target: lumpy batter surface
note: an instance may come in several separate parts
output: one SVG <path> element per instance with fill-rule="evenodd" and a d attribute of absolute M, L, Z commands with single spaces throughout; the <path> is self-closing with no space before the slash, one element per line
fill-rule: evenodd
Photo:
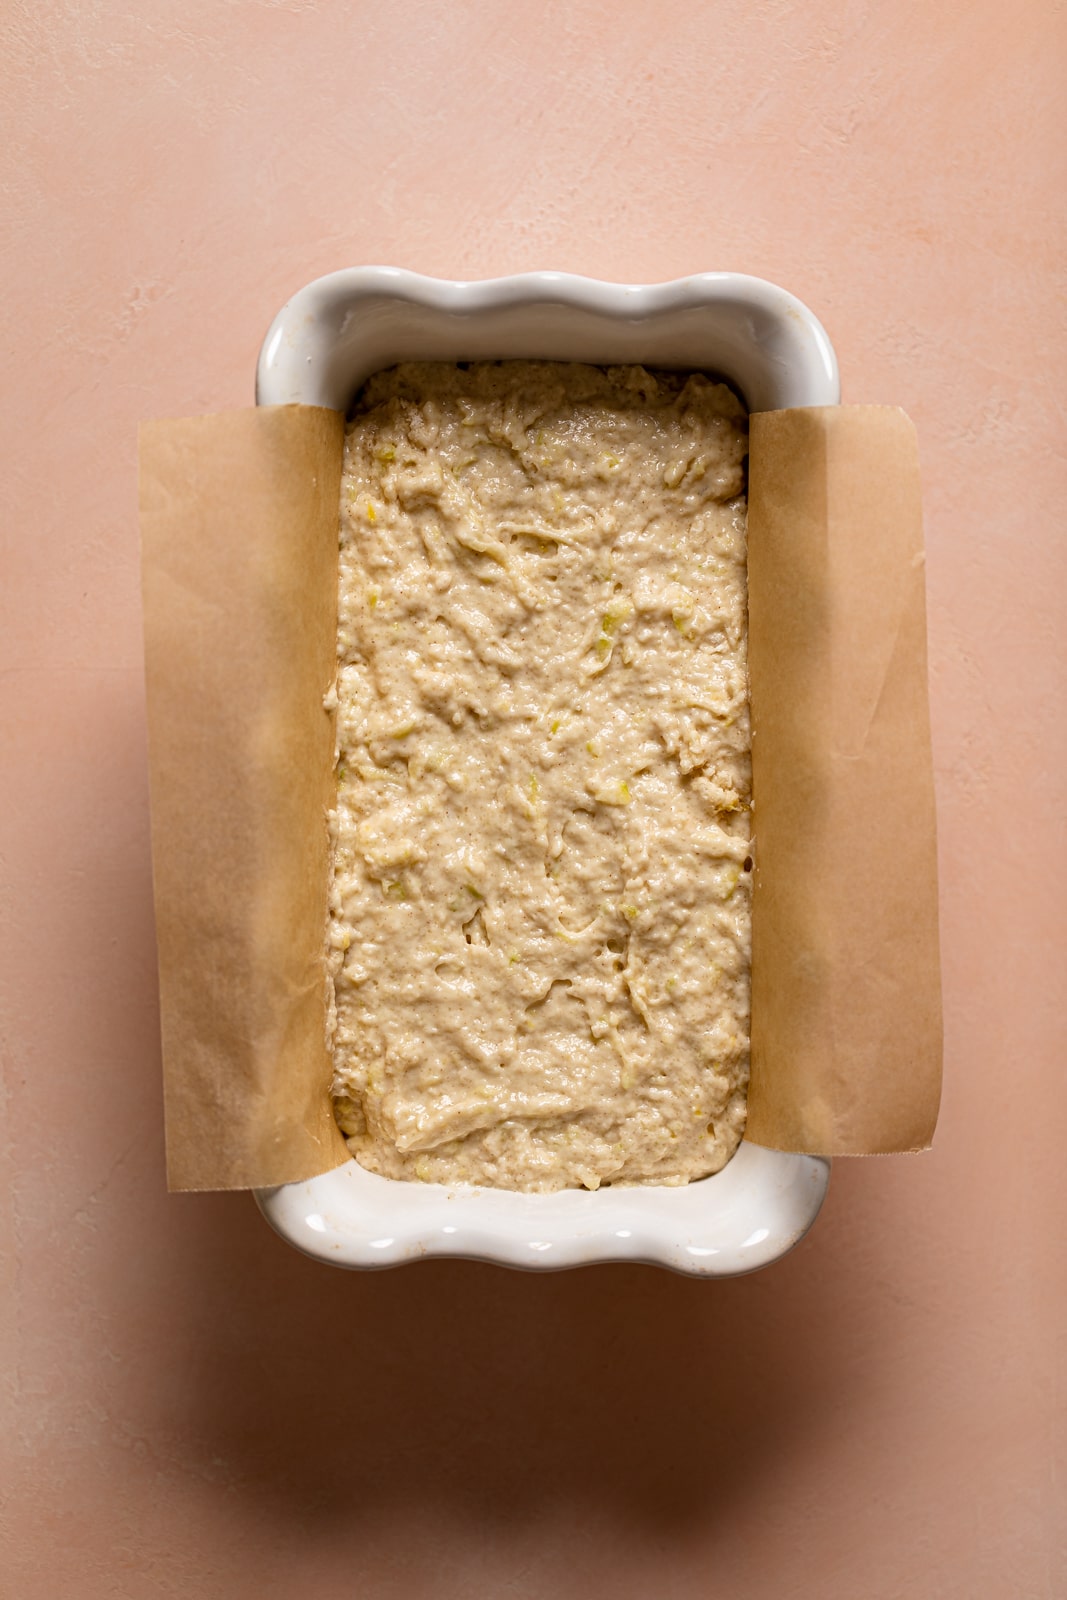
<path fill-rule="evenodd" d="M 750 856 L 750 770 L 746 667 L 745 412 L 731 390 L 702 376 L 516 360 L 502 363 L 404 365 L 376 375 L 363 390 L 347 431 L 341 513 L 337 796 L 328 934 L 336 1115 L 359 1162 L 390 1177 L 544 1190 L 618 1182 L 684 1183 L 722 1168 L 743 1134 L 748 1063 Z"/>

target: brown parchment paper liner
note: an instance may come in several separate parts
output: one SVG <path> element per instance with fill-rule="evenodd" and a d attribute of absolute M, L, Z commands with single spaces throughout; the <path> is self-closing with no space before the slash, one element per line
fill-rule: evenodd
<path fill-rule="evenodd" d="M 934 799 L 928 706 L 923 535 L 915 428 L 901 410 L 887 407 L 825 407 L 754 414 L 751 420 L 749 508 L 749 660 L 752 719 L 755 852 L 752 972 L 752 1062 L 747 1137 L 760 1144 L 830 1156 L 918 1150 L 931 1141 L 940 1098 L 941 1018 Z"/>
<path fill-rule="evenodd" d="M 321 703 L 335 673 L 338 508 L 344 419 L 324 409 L 290 406 L 147 424 L 141 431 L 141 513 L 153 857 L 159 958 L 169 1186 L 174 1189 L 265 1187 L 309 1177 L 348 1159 L 330 1110 L 323 956 L 328 860 L 325 814 L 332 798 L 333 726 Z M 753 416 L 750 473 L 750 650 L 753 700 L 756 855 L 753 913 L 753 1070 L 748 1137 L 771 1146 L 832 1154 L 914 1149 L 929 1142 L 937 1112 L 940 1034 L 934 829 L 927 708 L 921 526 L 914 433 L 903 414 L 888 408 L 824 408 Z"/>
<path fill-rule="evenodd" d="M 300 1179 L 348 1159 L 328 1098 L 323 953 L 328 863 L 325 817 L 332 788 L 333 728 L 322 702 L 336 669 L 337 534 L 344 419 L 329 410 L 287 407 L 147 424 L 140 434 L 140 489 L 153 864 L 159 961 L 169 1186 L 178 1189 L 260 1187 Z"/>

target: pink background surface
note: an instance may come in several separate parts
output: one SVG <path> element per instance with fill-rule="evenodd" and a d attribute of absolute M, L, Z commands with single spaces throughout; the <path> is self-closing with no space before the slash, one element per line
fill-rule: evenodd
<path fill-rule="evenodd" d="M 1051 1598 L 1067 1586 L 1055 1468 L 1065 1424 L 1054 1349 L 1067 1305 L 1061 1246 L 1064 1216 L 1064 537 L 1062 260 L 1063 7 L 772 0 L 757 4 L 286 3 L 50 0 L 7 10 L 2 65 L 6 397 L 3 553 L 0 1013 L 9 1138 L 0 1185 L 4 1232 L 6 1564 L 17 1596 L 526 1596 Z M 823 1219 L 791 1259 L 755 1278 L 705 1286 L 644 1268 L 610 1268 L 539 1280 L 463 1263 L 357 1277 L 305 1262 L 270 1234 L 246 1196 L 168 1197 L 164 1189 L 141 668 L 134 439 L 138 418 L 248 403 L 259 338 L 285 295 L 314 274 L 368 260 L 467 277 L 549 266 L 634 282 L 731 267 L 777 280 L 814 306 L 836 340 L 848 400 L 900 402 L 920 426 L 926 488 L 933 714 L 940 813 L 947 1046 L 943 1125 L 927 1157 L 838 1163 Z"/>

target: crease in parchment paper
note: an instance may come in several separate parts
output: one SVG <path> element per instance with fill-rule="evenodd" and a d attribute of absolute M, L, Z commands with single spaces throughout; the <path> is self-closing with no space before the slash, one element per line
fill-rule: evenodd
<path fill-rule="evenodd" d="M 348 1159 L 330 1104 L 323 952 L 334 734 L 322 701 L 335 676 L 338 508 L 344 419 L 321 408 L 290 406 L 144 425 L 140 484 L 154 883 L 158 934 L 169 1185 L 176 1189 L 268 1187 L 313 1176 Z M 755 846 L 749 1139 L 774 1147 L 834 1155 L 917 1149 L 929 1144 L 937 1111 L 940 1059 L 935 840 L 926 681 L 921 519 L 914 429 L 894 408 L 846 407 L 757 414 L 751 417 L 749 563 Z"/>

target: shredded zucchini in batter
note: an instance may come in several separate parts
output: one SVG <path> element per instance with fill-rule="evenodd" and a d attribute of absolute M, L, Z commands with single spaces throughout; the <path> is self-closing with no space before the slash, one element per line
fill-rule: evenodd
<path fill-rule="evenodd" d="M 622 1182 L 684 1183 L 722 1168 L 743 1134 L 748 1063 L 751 816 L 746 661 L 745 412 L 732 391 L 703 376 L 519 361 L 401 366 L 375 376 L 362 392 L 347 432 L 341 519 L 336 811 L 328 935 L 336 1115 L 359 1162 L 390 1177 L 544 1190 Z"/>

